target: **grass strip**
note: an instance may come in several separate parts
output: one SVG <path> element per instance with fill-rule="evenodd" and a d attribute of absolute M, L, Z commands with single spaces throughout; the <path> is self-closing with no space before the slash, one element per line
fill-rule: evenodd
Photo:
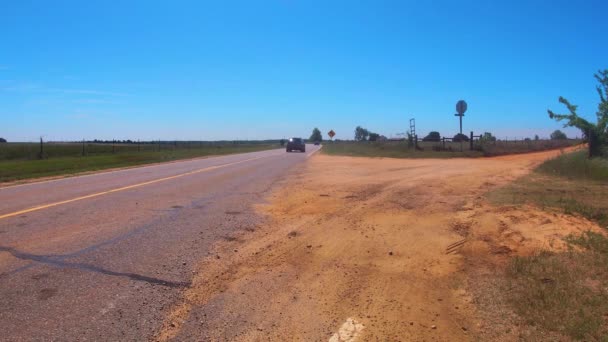
<path fill-rule="evenodd" d="M 125 167 L 201 157 L 252 152 L 278 148 L 279 144 L 254 144 L 250 145 L 238 144 L 234 145 L 230 144 L 187 149 L 164 150 L 157 152 L 149 151 L 141 152 L 133 151 L 111 154 L 105 154 L 69 157 L 60 157 L 37 160 L 8 160 L 0 162 L 0 182 L 8 182 L 20 180 L 52 176 L 67 175 L 90 171 L 95 171 L 113 168 Z"/>

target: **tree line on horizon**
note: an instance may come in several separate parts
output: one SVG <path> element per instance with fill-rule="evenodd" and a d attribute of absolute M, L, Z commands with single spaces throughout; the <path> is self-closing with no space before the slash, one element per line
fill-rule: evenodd
<path fill-rule="evenodd" d="M 380 138 L 384 138 L 385 140 L 385 137 L 380 135 L 380 134 L 372 132 L 367 129 L 360 126 L 355 127 L 354 141 L 376 141 L 380 139 Z"/>
<path fill-rule="evenodd" d="M 371 132 L 361 126 L 357 126 L 354 133 L 354 141 L 371 141 L 386 140 L 386 137 L 376 133 Z M 421 141 L 434 142 L 442 141 L 442 135 L 437 131 L 432 131 L 424 137 Z M 568 139 L 567 135 L 560 130 L 556 130 L 550 134 L 550 140 L 563 140 Z M 458 133 L 451 138 L 453 142 L 468 142 L 471 138 L 464 134 Z M 484 132 L 479 139 L 482 141 L 495 141 L 498 139 L 491 132 Z M 408 131 L 408 137 L 402 140 L 412 140 L 413 138 Z M 536 134 L 533 140 L 537 141 L 541 138 Z M 533 139 L 527 138 L 523 139 L 530 141 Z"/>

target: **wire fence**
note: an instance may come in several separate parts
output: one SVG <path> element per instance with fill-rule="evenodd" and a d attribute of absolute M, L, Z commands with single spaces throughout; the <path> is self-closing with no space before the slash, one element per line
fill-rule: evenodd
<path fill-rule="evenodd" d="M 484 139 L 482 135 L 475 135 L 472 131 L 469 136 L 463 136 L 467 139 L 458 139 L 443 137 L 429 141 L 417 141 L 416 145 L 417 149 L 426 150 L 455 152 L 466 151 L 479 151 L 488 156 L 522 153 L 564 148 L 583 143 L 582 139 L 529 139 L 531 138 L 499 139 L 494 137 L 491 139 Z"/>
<path fill-rule="evenodd" d="M 113 141 L 93 141 L 71 142 L 48 142 L 42 141 L 38 142 L 16 143 L 0 143 L 0 161 L 5 160 L 25 160 L 44 159 L 64 157 L 82 157 L 113 154 L 136 153 L 144 153 L 191 150 L 201 150 L 218 149 L 234 147 L 267 145 L 268 144 L 279 144 L 279 140 L 251 141 L 140 141 L 124 141 L 117 140 Z"/>

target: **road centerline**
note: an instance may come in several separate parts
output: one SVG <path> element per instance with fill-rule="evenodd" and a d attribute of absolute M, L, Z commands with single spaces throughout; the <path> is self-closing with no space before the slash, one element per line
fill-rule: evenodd
<path fill-rule="evenodd" d="M 83 200 L 97 197 L 109 194 L 132 189 L 142 187 L 148 185 L 170 180 L 179 178 L 190 175 L 201 173 L 226 167 L 273 156 L 274 155 L 264 156 L 256 157 L 234 162 L 211 166 L 175 175 L 139 183 L 117 188 L 91 194 L 77 197 L 71 199 L 45 204 L 18 211 L 0 215 L 0 220 L 3 219 L 41 210 Z"/>

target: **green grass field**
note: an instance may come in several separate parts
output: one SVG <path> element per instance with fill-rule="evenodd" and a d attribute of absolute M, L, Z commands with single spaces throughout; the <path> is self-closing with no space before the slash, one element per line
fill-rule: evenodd
<path fill-rule="evenodd" d="M 580 236 L 571 236 L 566 240 L 572 247 L 570 251 L 561 253 L 541 251 L 530 257 L 517 257 L 513 259 L 506 273 L 508 288 L 503 292 L 511 306 L 526 323 L 544 329 L 561 334 L 575 340 L 605 341 L 608 334 L 608 322 L 605 318 L 608 310 L 608 238 L 603 234 L 588 232 Z M 608 228 L 608 159 L 587 159 L 586 150 L 562 155 L 540 165 L 533 173 L 518 180 L 511 184 L 488 195 L 491 201 L 500 205 L 514 205 L 531 204 L 546 210 L 581 216 L 596 222 L 602 227 Z"/>
<path fill-rule="evenodd" d="M 87 144 L 85 148 L 86 154 L 82 156 L 82 144 L 44 144 L 44 159 L 37 159 L 39 148 L 38 144 L 0 144 L 0 182 L 8 182 L 34 178 L 73 174 L 83 172 L 92 171 L 162 162 L 208 156 L 250 152 L 279 148 L 279 143 L 204 143 L 185 145 L 168 144 L 162 145 L 159 152 L 157 144 L 143 145 L 139 147 L 135 144 L 115 145 L 112 153 L 113 148 L 111 144 Z"/>
<path fill-rule="evenodd" d="M 578 145 L 582 143 L 582 140 L 572 139 L 566 140 L 534 140 L 512 141 L 486 141 L 479 144 L 479 148 L 483 152 L 484 156 L 494 156 L 524 153 L 536 152 L 548 150 L 559 149 Z"/>
<path fill-rule="evenodd" d="M 557 158 L 549 160 L 541 165 L 538 169 L 538 171 L 548 175 L 552 175 L 564 177 L 573 180 L 580 180 L 608 182 L 608 159 L 597 158 L 589 159 L 588 160 L 586 151 L 581 151 L 569 154 L 565 154 Z"/>

